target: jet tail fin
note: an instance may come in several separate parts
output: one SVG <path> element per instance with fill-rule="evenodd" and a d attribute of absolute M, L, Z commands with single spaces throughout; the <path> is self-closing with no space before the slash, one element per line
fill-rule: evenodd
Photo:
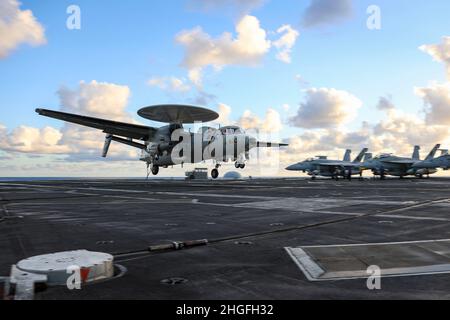
<path fill-rule="evenodd" d="M 414 150 L 412 157 L 413 160 L 420 160 L 420 146 L 416 146 L 415 145 Z"/>
<path fill-rule="evenodd" d="M 373 154 L 371 153 L 365 153 L 364 160 L 365 161 L 367 161 L 372 160 L 373 156 Z"/>
<path fill-rule="evenodd" d="M 343 161 L 348 162 L 352 161 L 351 160 L 351 150 L 349 149 L 347 149 L 344 156 Z"/>
<path fill-rule="evenodd" d="M 430 160 L 434 158 L 441 145 L 439 144 L 437 144 L 430 152 L 426 158 L 425 160 Z"/>
<path fill-rule="evenodd" d="M 447 149 L 439 149 L 440 152 L 441 150 L 441 156 L 448 155 L 449 154 L 449 150 Z"/>
<path fill-rule="evenodd" d="M 359 163 L 361 162 L 363 158 L 366 154 L 368 150 L 368 148 L 363 148 L 365 149 L 362 149 L 358 156 L 354 159 L 353 163 Z"/>

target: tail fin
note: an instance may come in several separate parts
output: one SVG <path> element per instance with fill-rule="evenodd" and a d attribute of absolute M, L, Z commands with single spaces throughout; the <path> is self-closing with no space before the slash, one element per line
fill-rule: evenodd
<path fill-rule="evenodd" d="M 354 159 L 353 163 L 360 163 L 367 152 L 368 150 L 368 148 L 363 148 L 365 149 L 362 149 L 358 156 Z"/>
<path fill-rule="evenodd" d="M 438 144 L 437 144 L 430 152 L 426 158 L 425 160 L 430 160 L 434 158 L 436 153 L 440 147 L 442 145 Z"/>
<path fill-rule="evenodd" d="M 352 161 L 351 160 L 351 150 L 349 149 L 347 149 L 344 156 L 343 161 L 348 162 Z"/>
<path fill-rule="evenodd" d="M 364 161 L 368 161 L 372 160 L 373 156 L 373 154 L 371 153 L 365 153 Z"/>
<path fill-rule="evenodd" d="M 449 150 L 447 149 L 440 149 L 441 153 L 441 156 L 448 155 L 449 154 Z"/>
<path fill-rule="evenodd" d="M 416 146 L 415 145 L 414 150 L 412 157 L 413 160 L 420 160 L 420 146 Z"/>

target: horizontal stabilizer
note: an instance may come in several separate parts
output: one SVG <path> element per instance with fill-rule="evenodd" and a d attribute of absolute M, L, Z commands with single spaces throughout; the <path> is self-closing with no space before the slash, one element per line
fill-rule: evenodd
<path fill-rule="evenodd" d="M 281 143 L 262 142 L 261 142 L 257 142 L 257 147 L 260 148 L 266 148 L 264 147 L 271 148 L 285 147 L 289 146 L 289 144 Z"/>

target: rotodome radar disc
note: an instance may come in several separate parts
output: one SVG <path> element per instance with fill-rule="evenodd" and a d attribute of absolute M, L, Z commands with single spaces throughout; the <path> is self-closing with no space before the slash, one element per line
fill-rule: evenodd
<path fill-rule="evenodd" d="M 209 122 L 217 119 L 219 116 L 216 112 L 201 107 L 185 105 L 157 105 L 142 108 L 138 111 L 138 115 L 144 118 L 155 121 L 167 123 L 176 123 L 191 124 L 197 122 Z"/>

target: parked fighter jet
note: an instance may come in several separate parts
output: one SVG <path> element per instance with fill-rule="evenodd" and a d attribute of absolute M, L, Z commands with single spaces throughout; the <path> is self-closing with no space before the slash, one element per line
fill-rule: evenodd
<path fill-rule="evenodd" d="M 159 128 L 114 121 L 37 108 L 36 112 L 40 115 L 78 124 L 85 126 L 102 130 L 106 136 L 103 151 L 103 157 L 106 157 L 112 141 L 128 145 L 142 150 L 141 160 L 147 163 L 148 174 L 158 175 L 160 166 L 166 168 L 170 166 L 201 162 L 205 160 L 214 160 L 215 166 L 211 173 L 212 178 L 216 179 L 219 175 L 219 168 L 222 162 L 235 161 L 236 168 L 245 168 L 245 163 L 249 158 L 249 151 L 254 148 L 263 147 L 276 147 L 287 146 L 287 144 L 281 144 L 260 142 L 255 138 L 248 135 L 239 127 L 225 127 L 218 129 L 203 126 L 198 133 L 191 133 L 183 130 L 183 124 L 212 121 L 220 117 L 216 112 L 199 107 L 180 105 L 159 105 L 139 109 L 138 116 L 151 120 L 170 124 Z M 133 140 L 140 140 L 140 143 Z"/>
<path fill-rule="evenodd" d="M 414 170 L 416 176 L 423 177 L 424 174 L 428 176 L 431 174 L 436 173 L 438 168 L 445 170 L 450 170 L 450 155 L 448 154 L 448 150 L 442 150 L 442 155 L 436 158 L 427 159 L 423 161 L 418 162 L 412 165 L 412 168 L 409 170 Z"/>
<path fill-rule="evenodd" d="M 352 175 L 358 174 L 362 175 L 361 161 L 368 150 L 367 148 L 364 148 L 352 163 L 350 159 L 351 150 L 347 150 L 343 161 L 339 160 L 328 160 L 327 157 L 321 156 L 315 158 L 311 158 L 288 167 L 285 169 L 292 171 L 302 171 L 311 176 L 313 180 L 318 176 L 332 177 L 333 179 L 337 179 L 341 176 L 345 178 L 351 179 Z"/>
<path fill-rule="evenodd" d="M 420 176 L 424 174 L 419 172 L 418 173 L 417 169 L 413 168 L 413 164 L 421 162 L 420 157 L 420 146 L 415 146 L 413 154 L 411 158 L 403 157 L 396 156 L 391 154 L 382 154 L 376 157 L 371 159 L 369 158 L 365 159 L 363 166 L 364 169 L 370 169 L 374 175 L 377 175 L 384 179 L 386 175 L 397 176 L 401 178 L 409 175 Z M 439 143 L 431 151 L 425 160 L 429 160 L 433 159 L 437 151 L 440 147 Z M 437 171 L 431 172 L 429 173 L 434 173 Z"/>

